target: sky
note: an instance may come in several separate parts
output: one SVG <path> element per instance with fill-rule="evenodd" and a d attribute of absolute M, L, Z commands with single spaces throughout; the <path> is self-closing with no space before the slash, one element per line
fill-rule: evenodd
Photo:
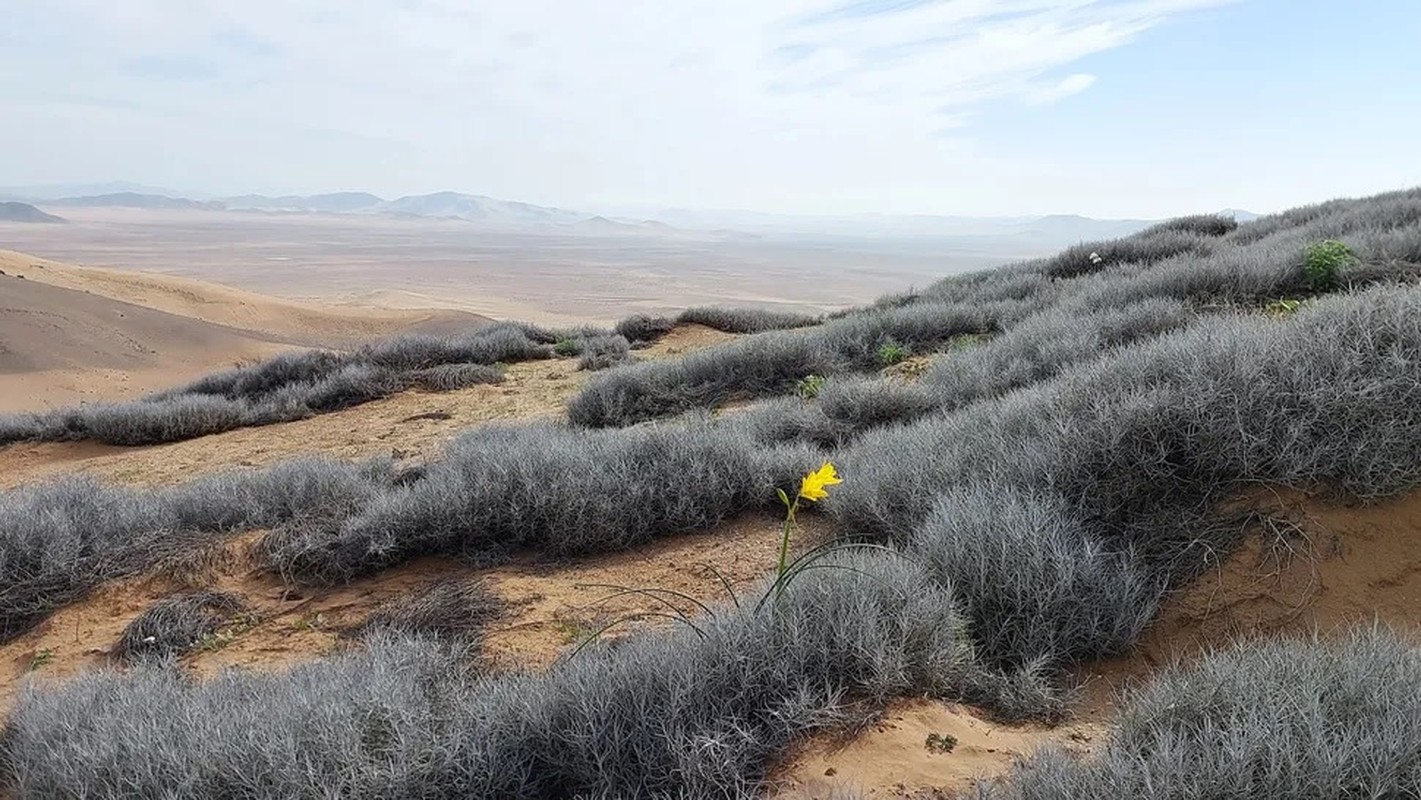
<path fill-rule="evenodd" d="M 0 185 L 134 181 L 217 195 L 365 190 L 387 197 L 450 190 L 583 210 L 674 207 L 821 214 L 862 212 L 997 215 L 1065 213 L 1142 219 L 1236 207 L 1264 213 L 1314 201 L 1421 185 L 1421 2 L 1410 0 L 573 0 L 8 0 L 0 36 Z"/>

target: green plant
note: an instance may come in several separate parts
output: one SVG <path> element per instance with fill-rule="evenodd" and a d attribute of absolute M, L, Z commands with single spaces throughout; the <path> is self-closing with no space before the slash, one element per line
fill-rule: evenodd
<path fill-rule="evenodd" d="M 239 636 L 254 627 L 259 622 L 259 618 L 253 614 L 243 614 L 234 618 L 228 626 L 219 630 L 205 634 L 197 640 L 197 648 L 205 652 L 214 652 L 222 649 L 229 645 Z"/>
<path fill-rule="evenodd" d="M 818 396 L 823 389 L 826 381 L 825 377 L 817 374 L 810 374 L 799 380 L 796 384 L 796 391 L 803 399 L 812 399 Z"/>
<path fill-rule="evenodd" d="M 38 651 L 31 659 L 27 668 L 28 671 L 36 671 L 52 661 L 56 655 L 52 648 L 45 648 Z"/>
<path fill-rule="evenodd" d="M 1356 262 L 1356 257 L 1345 243 L 1335 240 L 1324 240 L 1308 247 L 1305 252 L 1303 272 L 1309 287 L 1315 291 L 1326 291 L 1335 287 L 1338 282 L 1340 270 Z"/>
<path fill-rule="evenodd" d="M 885 367 L 894 365 L 899 363 L 906 359 L 910 354 L 908 348 L 899 343 L 890 341 L 879 346 L 876 353 L 879 364 Z"/>
<path fill-rule="evenodd" d="M 943 734 L 934 732 L 929 734 L 926 738 L 925 747 L 931 752 L 941 754 L 951 753 L 958 743 L 957 738 L 950 734 Z"/>
<path fill-rule="evenodd" d="M 570 357 L 578 354 L 579 348 L 575 340 L 565 337 L 559 339 L 554 345 L 554 353 L 563 357 Z"/>
<path fill-rule="evenodd" d="M 985 334 L 975 333 L 968 333 L 951 337 L 948 341 L 946 349 L 951 350 L 965 349 L 977 346 L 986 342 L 988 338 Z"/>
<path fill-rule="evenodd" d="M 1272 301 L 1267 304 L 1264 309 L 1265 313 L 1277 317 L 1286 317 L 1297 311 L 1303 304 L 1302 300 L 1287 298 Z"/>
<path fill-rule="evenodd" d="M 776 487 L 777 496 L 786 509 L 786 516 L 783 527 L 780 552 L 777 568 L 777 592 L 782 590 L 788 567 L 788 553 L 791 534 L 796 521 L 796 514 L 802 501 L 815 502 L 828 497 L 827 487 L 842 483 L 833 464 L 827 461 L 819 469 L 804 476 L 799 492 L 792 500 L 783 489 Z"/>

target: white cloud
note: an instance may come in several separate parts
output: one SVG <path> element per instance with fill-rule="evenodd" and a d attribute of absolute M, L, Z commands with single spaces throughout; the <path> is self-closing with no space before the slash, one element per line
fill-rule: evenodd
<path fill-rule="evenodd" d="M 1030 104 L 1043 105 L 1057 102 L 1086 90 L 1098 80 L 1096 75 L 1085 73 L 1077 73 L 1069 76 L 1052 85 L 1041 87 L 1028 92 L 1023 98 Z"/>
<path fill-rule="evenodd" d="M 1232 0 L 836 0 L 613 0 L 596 4 L 549 0 L 346 0 L 218 2 L 54 0 L 27 9 L 0 39 L 16 65 L 0 64 L 0 97 L 10 118 L 0 143 L 17 154 L 15 183 L 120 178 L 221 190 L 367 188 L 388 194 L 450 188 L 560 204 L 648 201 L 694 206 L 734 205 L 821 210 L 853 205 L 882 208 L 959 205 L 979 181 L 1023 168 L 993 159 L 971 141 L 973 117 L 999 101 L 1054 102 L 1088 88 L 1095 76 L 1058 73 L 1087 56 L 1122 46 L 1178 13 Z"/>

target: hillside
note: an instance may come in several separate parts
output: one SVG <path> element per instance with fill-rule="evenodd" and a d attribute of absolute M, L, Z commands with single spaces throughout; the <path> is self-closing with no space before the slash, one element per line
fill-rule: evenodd
<path fill-rule="evenodd" d="M 49 214 L 29 204 L 20 202 L 0 202 L 0 222 L 41 223 L 61 223 L 65 221 L 63 218 Z"/>
<path fill-rule="evenodd" d="M 241 290 L 219 284 L 172 275 L 86 266 L 82 267 L 0 249 L 0 269 L 39 282 L 98 295 L 216 324 L 247 330 L 299 344 L 334 346 L 401 331 L 442 331 L 457 330 L 490 322 L 489 318 L 456 310 L 411 308 L 399 309 L 307 303 Z"/>
<path fill-rule="evenodd" d="M 272 355 L 287 344 L 236 329 L 7 274 L 0 277 L 0 375 L 5 375 L 0 395 L 0 409 L 19 410 L 105 396 L 119 396 L 155 389 L 195 376 L 222 364 Z"/>
<path fill-rule="evenodd" d="M 84 400 L 125 398 L 181 382 L 214 369 L 266 356 L 295 347 L 344 346 L 363 339 L 400 332 L 461 330 L 486 324 L 488 319 L 461 312 L 416 310 L 400 311 L 327 307 L 292 302 L 187 279 L 116 270 L 80 267 L 0 250 L 0 372 L 7 376 L 0 394 L 0 410 L 35 409 Z"/>
<path fill-rule="evenodd" d="M 136 401 L 0 417 L 0 751 L 0 787 L 17 796 L 326 797 L 977 797 L 985 800 L 1414 797 L 1421 778 L 1421 324 L 1421 189 L 1306 206 L 1246 223 L 1214 215 L 1181 218 L 826 314 L 693 307 L 670 319 L 631 314 L 614 326 L 549 329 L 510 321 L 450 335 L 396 335 L 348 352 L 287 355 L 220 372 Z"/>

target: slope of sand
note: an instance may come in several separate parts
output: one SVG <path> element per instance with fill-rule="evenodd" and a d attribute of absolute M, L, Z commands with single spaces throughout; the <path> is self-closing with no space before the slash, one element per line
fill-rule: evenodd
<path fill-rule="evenodd" d="M 445 332 L 487 323 L 487 318 L 458 311 L 422 309 L 388 310 L 303 304 L 181 278 L 74 266 L 0 250 L 0 352 L 0 412 L 44 409 L 83 401 L 124 399 L 187 381 L 198 375 L 301 346 L 340 347 L 361 339 L 403 331 Z"/>
<path fill-rule="evenodd" d="M 422 307 L 341 306 L 311 303 L 259 294 L 199 280 L 163 274 L 71 265 L 0 249 L 0 270 L 50 285 L 87 292 L 104 297 L 299 344 L 334 346 L 354 340 L 409 330 L 445 330 L 488 323 L 491 319 L 463 311 Z"/>
<path fill-rule="evenodd" d="M 28 410 L 100 397 L 117 398 L 172 384 L 218 366 L 230 366 L 233 361 L 264 357 L 290 346 L 269 337 L 53 285 L 7 275 L 0 277 L 0 410 Z"/>

